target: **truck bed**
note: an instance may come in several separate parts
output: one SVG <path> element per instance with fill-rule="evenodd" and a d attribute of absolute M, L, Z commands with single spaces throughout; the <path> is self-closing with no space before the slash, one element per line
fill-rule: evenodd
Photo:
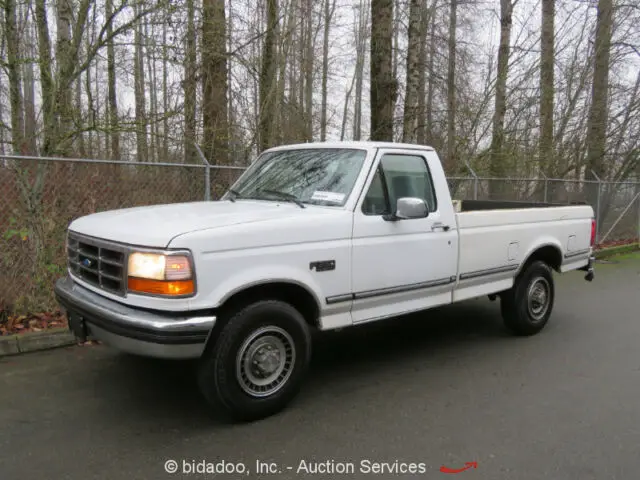
<path fill-rule="evenodd" d="M 547 246 L 559 271 L 567 271 L 587 264 L 589 258 L 592 208 L 586 205 L 558 205 L 515 202 L 464 201 L 462 212 L 456 213 L 456 221 L 459 234 L 459 255 L 458 268 L 460 281 L 454 295 L 454 301 L 460 300 L 510 288 L 517 270 L 535 250 Z"/>

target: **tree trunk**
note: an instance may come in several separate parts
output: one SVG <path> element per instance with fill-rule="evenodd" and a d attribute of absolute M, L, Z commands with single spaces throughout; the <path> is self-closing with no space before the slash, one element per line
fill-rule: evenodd
<path fill-rule="evenodd" d="M 327 122 L 327 94 L 328 72 L 329 48 L 330 29 L 331 21 L 336 5 L 336 0 L 324 0 L 324 21 L 323 44 L 322 80 L 322 89 L 320 129 L 321 127 L 320 140 L 324 142 L 326 140 Z"/>
<path fill-rule="evenodd" d="M 495 109 L 493 119 L 493 126 L 492 139 L 490 149 L 490 173 L 492 177 L 504 177 L 506 172 L 505 159 L 503 152 L 504 134 L 504 123 L 506 111 L 506 93 L 508 73 L 508 64 L 510 53 L 510 41 L 512 25 L 512 17 L 513 5 L 511 0 L 501 0 L 501 17 L 500 44 L 499 44 L 495 100 Z M 490 182 L 489 189 L 491 196 L 500 195 L 503 185 L 499 182 Z"/>
<path fill-rule="evenodd" d="M 427 62 L 426 55 L 427 51 L 426 44 L 428 30 L 430 19 L 430 12 L 427 6 L 427 0 L 421 0 L 420 40 L 419 53 L 418 99 L 417 110 L 417 123 L 416 142 L 422 145 L 426 144 L 425 106 L 426 86 L 426 74 Z"/>
<path fill-rule="evenodd" d="M 392 33 L 393 37 L 392 50 L 392 74 L 394 79 L 398 79 L 398 68 L 400 47 L 399 43 L 400 31 L 400 21 L 401 23 L 400 14 L 400 3 L 394 0 L 393 5 L 394 7 L 392 15 L 393 20 L 392 23 Z"/>
<path fill-rule="evenodd" d="M 345 138 L 349 106 L 351 96 L 355 83 L 357 73 L 355 71 L 353 77 L 352 75 L 352 80 L 345 94 L 345 97 L 343 105 L 342 125 L 341 128 L 340 141 L 343 141 Z M 354 125 L 355 128 L 355 122 Z"/>
<path fill-rule="evenodd" d="M 393 130 L 394 110 L 397 88 L 396 81 L 393 75 L 393 12 L 394 0 L 371 0 L 371 64 L 370 68 L 371 88 L 370 98 L 371 112 L 371 140 L 378 141 L 393 141 Z"/>
<path fill-rule="evenodd" d="M 228 127 L 227 110 L 228 106 L 227 93 L 227 64 L 225 0 L 204 0 L 203 4 L 202 33 L 202 77 L 203 99 L 202 107 L 203 111 L 204 147 L 204 153 L 210 163 L 227 165 L 228 151 Z"/>
<path fill-rule="evenodd" d="M 93 80 L 95 95 L 95 99 L 94 103 L 95 107 L 94 126 L 98 122 L 101 117 L 101 112 L 102 106 L 100 96 L 100 92 L 102 85 L 100 78 L 100 63 L 99 59 L 96 59 L 95 64 Z M 107 135 L 104 136 L 104 151 L 103 149 L 102 138 L 99 131 L 96 132 L 97 158 L 108 158 L 110 155 L 110 142 Z M 94 22 L 94 34 L 96 27 Z M 135 83 L 135 76 L 134 78 L 134 85 Z"/>
<path fill-rule="evenodd" d="M 422 70 L 420 54 L 421 36 L 421 20 L 422 0 L 410 0 L 408 35 L 408 45 L 406 67 L 406 89 L 403 120 L 403 135 L 402 140 L 406 143 L 415 143 L 417 139 L 418 103 L 418 95 L 420 84 L 420 71 Z"/>
<path fill-rule="evenodd" d="M 118 123 L 118 115 L 117 96 L 116 83 L 115 60 L 115 48 L 113 38 L 107 44 L 108 95 L 109 115 L 109 134 L 111 141 L 111 159 L 116 160 L 120 159 L 120 137 Z M 113 0 L 106 0 L 106 15 L 108 20 L 113 15 Z M 107 20 L 107 35 L 110 36 L 113 34 L 113 29 L 112 22 Z"/>
<path fill-rule="evenodd" d="M 309 142 L 313 141 L 313 83 L 314 63 L 313 24 L 313 0 L 306 0 L 307 27 L 305 41 L 305 60 L 304 64 L 305 84 L 305 140 Z"/>
<path fill-rule="evenodd" d="M 58 117 L 58 130 L 56 134 L 56 153 L 63 156 L 70 154 L 71 145 L 70 136 L 73 125 L 72 87 L 68 82 L 70 76 L 69 65 L 72 52 L 72 34 L 71 25 L 73 21 L 73 7 L 72 0 L 59 0 L 55 2 L 57 18 L 57 34 L 56 57 L 57 68 L 56 79 L 56 91 L 55 110 Z"/>
<path fill-rule="evenodd" d="M 282 17 L 287 19 L 284 33 L 281 33 L 279 26 L 276 32 L 276 44 L 279 45 L 277 62 L 279 67 L 277 83 L 277 93 L 275 103 L 275 118 L 271 135 L 274 141 L 278 143 L 282 143 L 284 138 L 283 131 L 286 124 L 285 119 L 285 108 L 286 100 L 285 96 L 287 61 L 289 51 L 292 43 L 290 40 L 294 32 L 295 12 L 295 8 L 293 8 L 292 2 L 288 2 Z"/>
<path fill-rule="evenodd" d="M 37 155 L 37 128 L 36 105 L 34 65 L 33 61 L 29 60 L 24 63 L 23 74 L 24 104 L 24 114 L 25 112 L 24 122 L 25 142 L 28 154 L 33 155 Z M 30 20 L 26 32 L 27 39 L 25 43 L 26 47 L 26 56 L 31 59 L 37 58 L 37 51 L 34 43 L 35 35 L 33 24 Z M 26 8 L 31 9 L 30 1 Z"/>
<path fill-rule="evenodd" d="M 455 76 L 456 60 L 456 39 L 457 17 L 457 0 L 451 0 L 450 8 L 449 29 L 448 50 L 449 54 L 448 59 L 447 88 L 447 148 L 445 170 L 452 173 L 455 170 L 457 161 L 455 152 L 456 148 L 456 99 L 455 94 L 456 80 Z"/>
<path fill-rule="evenodd" d="M 10 111 L 13 151 L 19 154 L 27 153 L 27 146 L 24 140 L 24 116 L 19 51 L 20 39 L 18 35 L 16 5 L 15 0 L 5 0 L 4 5 L 5 29 L 5 35 L 7 51 L 7 59 L 6 66 L 9 82 Z"/>
<path fill-rule="evenodd" d="M 82 79 L 80 75 L 75 82 L 75 103 L 76 115 L 80 122 L 84 123 L 83 113 L 82 92 Z M 86 157 L 86 153 L 85 136 L 84 132 L 80 132 L 77 136 L 77 143 L 78 153 L 80 157 L 84 158 Z"/>
<path fill-rule="evenodd" d="M 607 170 L 604 157 L 605 153 L 608 116 L 608 84 L 610 55 L 612 31 L 612 14 L 613 9 L 612 0 L 599 0 L 594 50 L 594 64 L 591 103 L 588 124 L 587 149 L 587 170 L 584 175 L 588 179 L 594 179 L 593 171 L 598 177 L 602 178 L 606 177 Z M 589 197 L 594 198 L 593 193 Z"/>
<path fill-rule="evenodd" d="M 148 146 L 146 108 L 146 100 L 144 75 L 144 58 L 142 40 L 142 26 L 140 21 L 135 28 L 134 72 L 135 115 L 137 147 L 137 160 L 140 162 L 148 162 Z M 140 11 L 141 5 L 136 3 L 136 14 Z"/>
<path fill-rule="evenodd" d="M 431 11 L 427 25 L 427 29 L 429 37 L 428 61 L 427 70 L 428 77 L 427 84 L 427 96 L 425 108 L 426 112 L 426 123 L 425 127 L 426 143 L 433 145 L 433 100 L 435 88 L 434 73 L 435 53 L 436 47 L 435 36 L 436 22 L 435 23 L 436 15 L 437 0 L 434 0 L 431 7 Z"/>
<path fill-rule="evenodd" d="M 306 9 L 307 1 L 299 1 L 299 7 L 300 17 L 299 21 L 300 25 L 300 30 L 298 40 L 298 49 L 299 53 L 298 64 L 298 69 L 296 73 L 299 81 L 298 100 L 297 102 L 299 114 L 299 118 L 296 124 L 300 126 L 301 134 L 296 135 L 297 138 L 303 141 L 305 140 L 306 125 L 305 116 L 305 80 L 306 76 L 304 75 L 306 62 L 306 28 L 307 24 L 306 20 L 307 14 Z"/>
<path fill-rule="evenodd" d="M 92 90 L 91 69 L 90 67 L 85 70 L 85 89 L 87 97 L 88 121 L 89 127 L 87 137 L 87 154 L 88 158 L 93 158 L 93 131 L 95 128 L 95 121 L 96 119 L 94 105 Z M 86 44 L 88 50 L 89 41 L 87 38 Z M 91 28 L 95 29 L 95 25 Z"/>
<path fill-rule="evenodd" d="M 162 27 L 162 76 L 162 89 L 163 111 L 162 157 L 160 161 L 165 162 L 169 162 L 169 126 L 168 117 L 169 103 L 168 80 L 168 60 L 167 37 L 167 20 L 165 17 Z"/>
<path fill-rule="evenodd" d="M 143 25 L 144 51 L 142 61 L 144 70 L 144 59 L 146 58 L 147 73 L 149 97 L 149 116 L 150 120 L 149 125 L 150 142 L 149 149 L 149 162 L 157 162 L 158 138 L 157 127 L 158 129 L 157 116 L 157 103 L 155 54 L 156 48 L 153 26 L 155 22 L 155 18 L 151 18 L 151 37 L 149 34 L 148 22 L 144 20 Z M 145 84 L 145 92 L 147 89 L 147 84 Z"/>
<path fill-rule="evenodd" d="M 278 22 L 278 4 L 277 0 L 267 0 L 266 27 L 264 46 L 262 54 L 262 60 L 259 91 L 260 100 L 259 147 L 260 151 L 270 148 L 272 144 L 271 134 L 276 112 L 275 105 L 276 67 L 277 66 L 276 59 L 277 43 L 276 30 Z"/>
<path fill-rule="evenodd" d="M 52 153 L 57 120 L 54 111 L 54 95 L 55 95 L 51 69 L 51 46 L 48 25 L 47 9 L 45 4 L 45 0 L 35 0 L 36 10 L 36 22 L 38 33 L 38 57 L 40 76 L 43 117 L 43 133 L 42 154 L 46 156 Z"/>
<path fill-rule="evenodd" d="M 5 136 L 5 128 L 0 127 L 0 155 L 6 155 L 5 144 L 6 143 Z M 3 118 L 4 114 L 4 107 L 3 102 L 0 102 L 0 118 Z M 4 164 L 4 161 L 0 162 L 0 166 Z"/>
<path fill-rule="evenodd" d="M 184 159 L 185 163 L 201 163 L 197 161 L 195 145 L 196 139 L 196 90 L 197 86 L 196 73 L 197 53 L 196 48 L 195 9 L 194 4 L 195 0 L 187 0 L 187 20 L 186 49 L 184 69 L 185 70 L 184 89 L 184 114 L 185 118 L 184 137 Z"/>
<path fill-rule="evenodd" d="M 233 68 L 233 56 L 228 56 L 227 75 L 227 83 L 228 93 L 227 98 L 228 102 L 227 106 L 228 118 L 229 146 L 229 155 L 228 160 L 231 165 L 236 165 L 247 158 L 247 148 L 240 142 L 241 134 L 240 127 L 237 122 L 236 109 L 234 105 Z M 226 48 L 229 53 L 234 49 L 233 36 L 234 28 L 233 1 L 227 0 L 228 10 L 226 30 Z"/>
<path fill-rule="evenodd" d="M 554 149 L 553 137 L 554 127 L 554 34 L 555 0 L 542 0 L 541 56 L 540 61 L 540 143 L 540 168 L 545 175 L 550 176 L 554 173 L 553 155 Z"/>
<path fill-rule="evenodd" d="M 364 77 L 364 68 L 367 44 L 369 12 L 370 4 L 366 1 L 361 1 L 359 10 L 356 46 L 357 50 L 356 54 L 355 81 L 354 120 L 353 127 L 353 139 L 357 141 L 361 140 L 362 126 L 362 93 Z"/>

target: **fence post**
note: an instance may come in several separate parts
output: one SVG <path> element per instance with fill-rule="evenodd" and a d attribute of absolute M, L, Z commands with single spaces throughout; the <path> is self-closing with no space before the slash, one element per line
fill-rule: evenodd
<path fill-rule="evenodd" d="M 539 168 L 539 174 L 543 176 L 544 178 L 544 197 L 543 201 L 544 203 L 548 203 L 548 178 Z"/>
<path fill-rule="evenodd" d="M 590 170 L 592 174 L 596 179 L 598 183 L 597 195 L 596 208 L 596 242 L 598 242 L 600 238 L 599 232 L 600 232 L 601 221 L 600 217 L 601 207 L 601 186 L 602 182 L 598 175 L 597 175 L 593 169 Z"/>
<path fill-rule="evenodd" d="M 478 177 L 473 169 L 468 162 L 468 160 L 465 160 L 465 164 L 468 169 L 471 173 L 474 178 L 474 200 L 477 200 L 478 196 Z"/>
<path fill-rule="evenodd" d="M 194 142 L 194 145 L 205 167 L 205 177 L 204 200 L 209 202 L 211 198 L 210 189 L 211 185 L 210 178 L 210 174 L 211 166 L 201 150 L 198 144 Z"/>

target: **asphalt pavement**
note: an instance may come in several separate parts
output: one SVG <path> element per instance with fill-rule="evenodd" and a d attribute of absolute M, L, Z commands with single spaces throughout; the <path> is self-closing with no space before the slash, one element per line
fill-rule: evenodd
<path fill-rule="evenodd" d="M 581 272 L 557 276 L 557 302 L 550 322 L 543 332 L 531 338 L 511 338 L 502 327 L 497 302 L 481 299 L 386 322 L 322 335 L 316 341 L 311 375 L 297 400 L 279 415 L 251 424 L 229 424 L 207 408 L 194 383 L 192 363 L 154 361 L 120 354 L 104 346 L 73 347 L 0 359 L 0 480 L 43 479 L 125 479 L 258 478 L 289 479 L 394 478 L 511 480 L 546 479 L 631 479 L 640 477 L 640 256 L 620 263 L 598 264 L 595 282 L 584 282 Z M 199 469 L 246 473 L 196 474 Z M 467 469 L 457 474 L 441 473 L 440 468 Z"/>

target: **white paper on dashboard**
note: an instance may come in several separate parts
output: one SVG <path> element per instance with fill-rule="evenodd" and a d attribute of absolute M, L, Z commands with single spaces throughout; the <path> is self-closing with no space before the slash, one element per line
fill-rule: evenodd
<path fill-rule="evenodd" d="M 312 200 L 332 202 L 333 203 L 340 203 L 345 199 L 345 194 L 325 191 L 315 191 L 311 198 Z"/>

